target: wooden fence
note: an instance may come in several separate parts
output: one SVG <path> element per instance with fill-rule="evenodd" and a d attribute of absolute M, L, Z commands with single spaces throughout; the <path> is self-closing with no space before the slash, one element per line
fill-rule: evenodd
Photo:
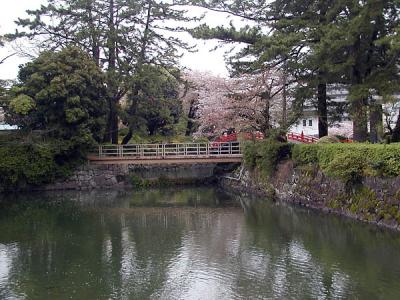
<path fill-rule="evenodd" d="M 117 145 L 101 145 L 98 149 L 98 158 L 118 158 L 141 159 L 156 159 L 173 158 L 177 159 L 184 158 L 198 158 L 241 157 L 242 155 L 242 148 L 240 142 L 221 143 L 214 142 L 210 143 L 191 143 L 169 144 L 139 144 Z"/>

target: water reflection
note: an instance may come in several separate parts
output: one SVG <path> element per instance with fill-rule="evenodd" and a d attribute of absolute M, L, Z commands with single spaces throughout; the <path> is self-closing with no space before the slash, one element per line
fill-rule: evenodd
<path fill-rule="evenodd" d="M 265 202 L 244 206 L 246 211 L 234 205 L 231 198 L 213 189 L 205 188 L 167 189 L 133 192 L 76 193 L 20 196 L 16 204 L 3 203 L 0 215 L 0 299 L 223 299 L 331 299 L 359 298 L 364 299 L 400 299 L 400 288 L 397 284 L 400 273 L 400 239 L 398 235 L 330 216 L 324 216 L 286 206 Z M 243 204 L 249 203 L 248 199 L 241 199 Z"/>

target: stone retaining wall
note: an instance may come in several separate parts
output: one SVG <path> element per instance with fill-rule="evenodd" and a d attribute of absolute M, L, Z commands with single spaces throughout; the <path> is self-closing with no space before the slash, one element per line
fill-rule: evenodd
<path fill-rule="evenodd" d="M 122 189 L 132 187 L 132 177 L 137 177 L 146 180 L 153 181 L 162 179 L 163 180 L 172 181 L 177 184 L 184 183 L 207 181 L 214 177 L 214 171 L 217 164 L 186 164 L 178 165 L 174 164 L 154 165 L 91 165 L 89 164 L 82 167 L 78 170 L 69 178 L 40 188 L 40 190 L 81 190 L 104 189 Z"/>
<path fill-rule="evenodd" d="M 279 165 L 274 175 L 269 180 L 261 180 L 257 171 L 244 170 L 241 175 L 222 176 L 219 180 L 219 185 L 225 190 L 248 195 L 255 195 L 279 201 L 287 202 L 329 213 L 334 213 L 384 227 L 400 230 L 400 177 L 392 178 L 384 178 L 370 177 L 364 178 L 362 186 L 354 187 L 354 191 L 349 191 L 345 184 L 339 180 L 327 177 L 318 169 L 304 170 L 294 168 L 292 161 L 287 161 Z"/>

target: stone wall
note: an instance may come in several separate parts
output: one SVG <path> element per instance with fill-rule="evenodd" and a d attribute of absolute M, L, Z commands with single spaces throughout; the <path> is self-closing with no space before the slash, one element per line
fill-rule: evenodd
<path fill-rule="evenodd" d="M 327 177 L 318 168 L 300 169 L 294 168 L 292 161 L 287 161 L 278 165 L 277 171 L 267 180 L 262 180 L 257 172 L 245 170 L 240 174 L 236 173 L 229 176 L 222 176 L 219 180 L 219 185 L 225 190 L 248 195 L 253 194 L 277 201 L 283 201 L 329 213 L 337 214 L 393 229 L 400 230 L 400 177 L 392 178 L 384 178 L 370 177 L 364 178 L 362 185 L 356 186 L 351 190 L 344 183 L 339 180 Z"/>
<path fill-rule="evenodd" d="M 91 165 L 89 164 L 82 167 L 73 174 L 70 178 L 39 188 L 41 190 L 82 190 L 105 189 L 122 189 L 132 187 L 132 178 L 137 177 L 142 179 L 151 181 L 162 180 L 170 181 L 178 184 L 208 181 L 214 177 L 214 171 L 217 164 L 186 164 L 178 165 L 174 164 L 154 165 Z"/>
<path fill-rule="evenodd" d="M 135 175 L 141 178 L 149 180 L 156 180 L 161 178 L 174 181 L 185 180 L 189 181 L 198 180 L 205 180 L 214 176 L 214 170 L 217 164 L 166 164 L 164 165 L 132 165 L 128 166 L 130 174 Z"/>
<path fill-rule="evenodd" d="M 73 175 L 67 179 L 53 183 L 38 189 L 49 190 L 90 190 L 95 189 L 124 188 L 129 185 L 129 170 L 128 166 L 118 165 L 86 165 L 75 171 Z"/>

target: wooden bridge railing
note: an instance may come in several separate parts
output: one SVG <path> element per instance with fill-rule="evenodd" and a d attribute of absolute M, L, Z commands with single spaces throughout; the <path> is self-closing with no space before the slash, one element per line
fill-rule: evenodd
<path fill-rule="evenodd" d="M 211 143 L 191 143 L 169 144 L 139 144 L 117 145 L 103 145 L 98 147 L 98 158 L 106 158 L 108 157 L 113 158 L 145 159 L 184 158 L 196 158 L 205 157 L 209 158 L 214 157 L 242 157 L 242 148 L 240 142 L 221 143 L 213 142 Z"/>
<path fill-rule="evenodd" d="M 309 144 L 316 143 L 318 140 L 318 138 L 311 136 L 307 136 L 303 134 L 299 134 L 291 132 L 287 134 L 287 139 L 290 141 L 296 141 L 302 143 Z"/>

